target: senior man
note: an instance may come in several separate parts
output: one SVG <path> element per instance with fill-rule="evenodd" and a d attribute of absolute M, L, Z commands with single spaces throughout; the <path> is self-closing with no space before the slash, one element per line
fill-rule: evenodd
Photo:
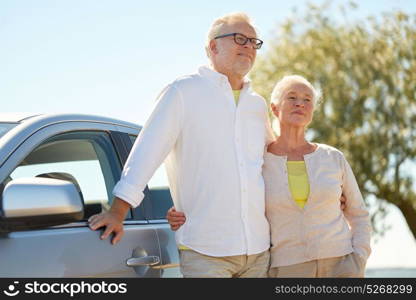
<path fill-rule="evenodd" d="M 257 38 L 257 33 L 248 16 L 243 13 L 232 13 L 215 20 L 208 34 L 206 49 L 211 65 L 198 68 L 197 73 L 179 78 L 164 88 L 151 115 L 141 131 L 124 167 L 121 178 L 113 190 L 115 198 L 109 211 L 90 217 L 89 222 L 92 230 L 107 226 L 101 238 L 105 239 L 113 233 L 112 244 L 118 243 L 123 235 L 123 221 L 130 207 L 137 207 L 144 197 L 143 190 L 156 169 L 165 161 L 171 193 L 175 207 L 186 214 L 186 222 L 176 233 L 176 239 L 180 249 L 180 266 L 184 277 L 266 277 L 269 264 L 269 225 L 265 215 L 264 184 L 262 175 L 263 153 L 268 142 L 274 139 L 270 128 L 265 100 L 251 89 L 250 82 L 245 76 L 253 66 L 257 50 L 261 48 L 263 42 Z"/>

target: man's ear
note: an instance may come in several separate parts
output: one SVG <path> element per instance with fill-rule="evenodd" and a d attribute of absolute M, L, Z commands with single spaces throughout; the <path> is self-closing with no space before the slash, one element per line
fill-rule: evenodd
<path fill-rule="evenodd" d="M 216 40 L 212 39 L 214 40 L 212 40 L 209 42 L 209 46 L 211 53 L 217 54 L 218 52 L 218 50 Z"/>

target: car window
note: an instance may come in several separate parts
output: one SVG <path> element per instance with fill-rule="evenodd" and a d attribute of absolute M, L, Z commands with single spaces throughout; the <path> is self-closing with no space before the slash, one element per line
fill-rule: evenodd
<path fill-rule="evenodd" d="M 104 132 L 72 132 L 58 135 L 48 139 L 30 153 L 10 175 L 9 179 L 13 179 L 25 177 L 52 177 L 57 174 L 67 178 L 72 178 L 79 185 L 84 201 L 85 206 L 84 221 L 92 215 L 100 212 L 109 209 L 112 199 L 112 190 L 120 175 L 121 170 L 119 161 L 110 138 L 108 134 Z"/>
<path fill-rule="evenodd" d="M 146 216 L 150 219 L 165 219 L 167 211 L 173 204 L 170 192 L 169 187 L 168 179 L 164 164 L 162 164 L 155 172 L 151 179 L 149 181 L 147 187 L 148 191 L 146 197 L 150 198 L 151 207 L 151 211 L 150 216 Z M 129 136 L 133 144 L 138 136 L 130 135 Z"/>

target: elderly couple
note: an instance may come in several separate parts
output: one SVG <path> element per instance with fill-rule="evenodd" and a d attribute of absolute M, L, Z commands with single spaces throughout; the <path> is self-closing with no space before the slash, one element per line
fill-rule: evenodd
<path fill-rule="evenodd" d="M 175 208 L 169 211 L 168 218 L 172 229 L 176 230 L 176 238 L 180 254 L 180 267 L 184 277 L 363 277 L 366 261 L 370 253 L 370 228 L 369 216 L 353 173 L 342 152 L 328 145 L 308 142 L 305 138 L 306 127 L 311 122 L 318 97 L 318 91 L 302 76 L 287 76 L 277 83 L 271 96 L 271 109 L 280 124 L 280 134 L 276 139 L 270 126 L 266 101 L 253 91 L 245 75 L 250 71 L 262 42 L 249 18 L 244 13 L 232 13 L 215 20 L 209 31 L 206 46 L 210 66 L 200 67 L 196 73 L 176 79 L 161 92 L 156 105 L 133 147 L 120 179 L 113 191 L 115 198 L 110 210 L 91 217 L 89 221 L 92 230 L 106 226 L 102 239 L 114 234 L 112 242 L 117 243 L 123 236 L 123 221 L 129 208 L 138 206 L 144 197 L 143 190 L 156 169 L 165 161 Z M 341 195 L 345 195 L 345 209 L 340 204 Z"/>

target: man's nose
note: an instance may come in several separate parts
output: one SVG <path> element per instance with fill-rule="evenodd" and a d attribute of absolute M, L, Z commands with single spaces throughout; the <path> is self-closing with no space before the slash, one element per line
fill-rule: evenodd
<path fill-rule="evenodd" d="M 243 46 L 245 48 L 247 48 L 251 50 L 256 50 L 255 47 L 255 45 L 248 40 Z"/>

